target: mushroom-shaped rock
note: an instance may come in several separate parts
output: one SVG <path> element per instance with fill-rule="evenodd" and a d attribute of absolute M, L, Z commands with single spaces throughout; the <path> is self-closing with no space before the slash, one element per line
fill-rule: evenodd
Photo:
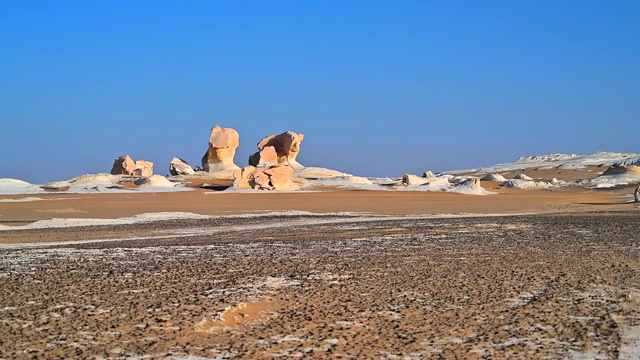
<path fill-rule="evenodd" d="M 170 163 L 170 167 L 169 172 L 170 170 L 171 175 L 191 175 L 195 174 L 195 172 L 193 168 L 184 160 L 180 158 L 176 157 L 174 157 Z"/>
<path fill-rule="evenodd" d="M 204 171 L 211 172 L 219 172 L 240 169 L 233 161 L 236 149 L 239 145 L 239 135 L 237 131 L 231 128 L 223 128 L 219 126 L 214 126 L 211 131 L 208 148 L 202 159 L 202 164 Z"/>
<path fill-rule="evenodd" d="M 147 177 L 153 175 L 153 162 L 143 160 L 139 160 L 135 162 L 136 166 L 136 168 L 131 174 L 131 175 L 136 176 L 143 176 Z"/>
<path fill-rule="evenodd" d="M 257 145 L 259 150 L 263 150 L 266 147 L 273 146 L 277 154 L 279 165 L 288 165 L 292 167 L 295 170 L 305 168 L 295 160 L 300 150 L 301 141 L 305 138 L 303 134 L 299 134 L 291 131 L 288 131 L 279 135 L 270 135 L 261 140 Z M 256 156 L 255 153 L 252 157 Z"/>
<path fill-rule="evenodd" d="M 278 164 L 278 156 L 276 151 L 273 146 L 266 146 L 259 151 L 253 154 L 249 158 L 249 165 L 256 167 L 260 167 L 267 168 L 272 167 Z"/>
<path fill-rule="evenodd" d="M 115 159 L 111 172 L 112 175 L 131 175 L 136 169 L 136 163 L 129 155 L 125 155 L 119 157 Z"/>
<path fill-rule="evenodd" d="M 634 198 L 636 203 L 640 202 L 640 186 L 638 186 L 635 191 L 634 194 Z"/>

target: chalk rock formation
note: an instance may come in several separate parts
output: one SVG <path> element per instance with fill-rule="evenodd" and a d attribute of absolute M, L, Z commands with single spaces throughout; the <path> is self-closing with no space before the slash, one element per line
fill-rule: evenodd
<path fill-rule="evenodd" d="M 295 160 L 300 150 L 301 141 L 305 138 L 303 134 L 298 134 L 292 131 L 288 131 L 279 135 L 270 135 L 261 140 L 257 145 L 259 150 L 261 151 L 266 147 L 273 146 L 277 154 L 277 165 L 288 165 L 295 170 L 305 168 Z M 259 155 L 257 153 L 250 156 L 250 162 L 253 157 L 254 161 L 255 162 Z"/>
<path fill-rule="evenodd" d="M 10 178 L 0 178 L 0 195 L 24 194 L 39 193 L 44 191 L 40 187 L 21 180 Z"/>
<path fill-rule="evenodd" d="M 132 173 L 131 175 L 136 176 L 145 176 L 145 177 L 153 175 L 153 162 L 143 160 L 139 160 L 135 162 L 136 166 L 136 168 Z"/>
<path fill-rule="evenodd" d="M 153 163 L 148 161 L 142 160 L 134 161 L 130 156 L 125 155 L 115 159 L 111 172 L 112 175 L 120 175 L 143 176 L 151 176 L 153 173 Z"/>
<path fill-rule="evenodd" d="M 272 167 L 278 164 L 278 156 L 274 146 L 266 146 L 259 151 L 253 154 L 249 158 L 249 165 L 256 167 L 267 168 Z"/>
<path fill-rule="evenodd" d="M 640 186 L 638 186 L 635 191 L 634 194 L 634 198 L 636 203 L 640 202 Z"/>
<path fill-rule="evenodd" d="M 293 188 L 292 177 L 292 171 L 291 166 L 278 166 L 267 169 L 261 168 L 257 168 L 253 166 L 249 166 L 239 169 L 234 172 L 234 186 L 247 189 L 264 190 L 287 190 Z"/>
<path fill-rule="evenodd" d="M 482 188 L 480 179 L 472 177 L 473 178 L 468 178 L 461 181 L 454 186 L 452 190 L 455 192 L 469 194 L 475 194 L 480 195 L 485 194 L 485 190 Z"/>
<path fill-rule="evenodd" d="M 184 160 L 180 158 L 176 157 L 174 157 L 170 163 L 170 170 L 171 175 L 191 175 L 195 174 L 195 172 L 193 168 Z"/>
<path fill-rule="evenodd" d="M 502 185 L 502 187 L 509 188 L 516 188 L 528 190 L 531 189 L 547 189 L 556 187 L 557 185 L 550 182 L 541 181 L 537 181 L 518 179 L 513 179 L 505 181 Z"/>
<path fill-rule="evenodd" d="M 292 188 L 292 168 L 289 166 L 280 166 L 274 167 L 263 171 L 269 177 L 270 183 L 273 189 L 278 190 L 283 190 Z"/>
<path fill-rule="evenodd" d="M 618 165 L 614 165 L 608 168 L 601 176 L 608 176 L 626 174 L 635 175 L 639 175 L 640 177 L 640 166 L 636 166 L 632 165 L 630 166 Z"/>
<path fill-rule="evenodd" d="M 508 180 L 502 175 L 498 173 L 494 174 L 489 174 L 481 178 L 481 181 L 489 181 L 504 182 Z"/>
<path fill-rule="evenodd" d="M 400 189 L 416 191 L 439 191 L 448 189 L 451 185 L 449 180 L 453 177 L 447 176 L 436 176 L 429 178 L 423 178 L 416 175 L 405 174 L 402 180 L 401 187 L 396 189 Z"/>
<path fill-rule="evenodd" d="M 558 178 L 552 178 L 552 180 L 550 182 L 551 184 L 556 185 L 565 185 L 566 183 L 565 181 L 557 179 Z"/>
<path fill-rule="evenodd" d="M 525 174 L 519 174 L 515 176 L 514 179 L 525 180 L 531 181 L 534 180 L 534 179 L 530 177 Z"/>
<path fill-rule="evenodd" d="M 408 185 L 420 185 L 424 184 L 428 182 L 428 180 L 422 177 L 420 177 L 416 175 L 408 174 L 404 174 L 403 176 L 402 183 Z"/>
<path fill-rule="evenodd" d="M 364 185 L 373 185 L 373 182 L 369 179 L 365 177 L 357 176 L 346 176 L 342 178 L 348 183 L 350 183 Z"/>
<path fill-rule="evenodd" d="M 305 167 L 295 171 L 296 178 L 309 179 L 321 179 L 332 178 L 339 177 L 350 176 L 352 175 L 335 170 L 325 168 L 313 167 Z"/>
<path fill-rule="evenodd" d="M 435 177 L 434 173 L 431 171 L 425 171 L 422 176 L 424 178 L 430 178 Z"/>
<path fill-rule="evenodd" d="M 152 175 L 147 177 L 143 177 L 135 181 L 135 184 L 141 187 L 166 187 L 170 188 L 175 187 L 176 183 L 173 183 L 163 176 L 159 175 Z"/>
<path fill-rule="evenodd" d="M 136 169 L 136 163 L 129 155 L 125 155 L 115 159 L 111 172 L 112 175 L 131 175 Z"/>
<path fill-rule="evenodd" d="M 634 157 L 621 160 L 613 164 L 613 166 L 628 166 L 626 167 L 633 166 L 640 166 L 640 157 L 638 156 Z"/>
<path fill-rule="evenodd" d="M 239 135 L 237 131 L 231 128 L 223 128 L 219 126 L 214 126 L 211 131 L 208 148 L 202 159 L 202 164 L 204 171 L 210 172 L 220 172 L 236 170 L 240 168 L 233 162 L 236 149 L 239 145 Z"/>

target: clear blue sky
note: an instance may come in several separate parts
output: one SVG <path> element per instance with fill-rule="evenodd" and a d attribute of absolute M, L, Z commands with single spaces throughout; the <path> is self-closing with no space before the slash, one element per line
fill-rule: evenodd
<path fill-rule="evenodd" d="M 514 160 L 519 156 L 557 152 L 590 153 L 601 150 L 640 153 L 640 1 L 157 1 L 0 1 L 0 175 L 38 183 L 71 178 L 83 173 L 109 172 L 114 158 L 124 154 L 154 162 L 156 173 L 167 174 L 171 157 L 178 156 L 197 166 L 206 148 L 211 126 L 235 127 L 241 136 L 235 162 L 243 167 L 261 137 L 290 130 L 306 134 L 298 159 L 303 165 L 328 167 L 360 175 L 389 176 L 472 167 Z"/>

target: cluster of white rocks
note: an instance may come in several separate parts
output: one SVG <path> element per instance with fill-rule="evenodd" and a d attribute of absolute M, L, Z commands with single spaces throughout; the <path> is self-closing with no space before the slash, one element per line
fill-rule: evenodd
<path fill-rule="evenodd" d="M 170 178 L 153 174 L 153 163 L 145 160 L 134 161 L 128 154 L 115 159 L 110 174 L 87 174 L 68 180 L 37 186 L 11 179 L 0 179 L 0 194 L 17 192 L 36 193 L 46 190 L 82 192 L 103 192 L 126 191 L 135 188 L 141 191 L 171 191 L 188 190 L 185 184 L 195 178 L 212 181 L 213 185 L 205 183 L 201 186 L 225 187 L 230 186 L 237 190 L 345 190 L 374 190 L 450 192 L 480 195 L 493 194 L 483 189 L 481 181 L 496 182 L 505 188 L 534 189 L 549 189 L 564 186 L 581 186 L 591 188 L 603 188 L 640 183 L 640 158 L 639 154 L 601 152 L 590 155 L 557 154 L 523 157 L 511 163 L 499 164 L 484 168 L 453 171 L 435 174 L 428 170 L 421 175 L 405 174 L 400 178 L 377 178 L 356 176 L 338 171 L 319 167 L 305 167 L 297 161 L 304 135 L 290 131 L 266 136 L 257 143 L 257 151 L 249 156 L 247 166 L 241 167 L 235 163 L 235 153 L 240 144 L 240 135 L 235 129 L 215 126 L 210 130 L 207 148 L 201 160 L 201 165 L 194 168 L 182 158 L 174 157 L 169 164 Z M 600 175 L 584 180 L 563 181 L 556 179 L 535 179 L 525 174 L 526 169 L 547 170 L 581 169 L 586 166 L 596 166 L 606 168 Z"/>
<path fill-rule="evenodd" d="M 569 169 L 573 170 L 580 169 L 590 166 L 594 166 L 606 169 L 600 174 L 591 178 L 568 181 L 559 180 L 555 178 L 550 180 L 534 179 L 527 175 L 522 173 L 508 179 L 499 172 L 488 173 L 480 178 L 484 181 L 492 181 L 501 183 L 502 187 L 526 189 L 548 189 L 566 186 L 578 186 L 597 189 L 640 183 L 640 158 L 636 154 L 618 153 L 599 153 L 585 156 L 561 154 L 556 154 L 541 156 L 521 157 L 515 163 L 499 164 L 488 168 L 467 170 L 464 172 L 471 172 L 477 174 L 484 174 L 488 170 L 506 172 L 511 172 L 519 168 L 535 168 L 539 170 L 564 170 Z"/>
<path fill-rule="evenodd" d="M 306 167 L 296 161 L 305 135 L 291 131 L 267 136 L 257 143 L 257 151 L 248 157 L 248 165 L 243 167 L 237 165 L 234 158 L 236 151 L 240 144 L 240 135 L 235 129 L 215 126 L 210 131 L 207 149 L 201 160 L 201 167 L 193 168 L 184 160 L 175 156 L 170 163 L 169 171 L 175 178 L 194 176 L 227 181 L 238 189 L 265 190 L 312 190 L 336 188 L 343 189 L 425 191 L 441 191 L 483 195 L 491 194 L 480 185 L 482 181 L 498 182 L 504 188 L 537 189 L 547 189 L 563 186 L 577 185 L 596 188 L 614 186 L 621 183 L 632 183 L 636 180 L 640 182 L 640 158 L 636 154 L 601 153 L 585 156 L 570 154 L 557 154 L 523 157 L 518 159 L 513 163 L 495 165 L 494 167 L 465 172 L 473 175 L 455 176 L 451 173 L 438 174 L 428 171 L 421 175 L 405 174 L 402 178 L 388 179 L 359 177 L 329 169 L 314 167 Z M 562 169 L 574 169 L 584 165 L 603 164 L 610 162 L 611 167 L 600 176 L 590 179 L 567 182 L 553 178 L 551 181 L 534 178 L 522 173 L 509 178 L 499 172 L 510 172 L 532 165 Z M 126 155 L 115 160 L 112 173 L 147 177 L 152 174 L 153 164 L 141 160 L 136 162 Z"/>

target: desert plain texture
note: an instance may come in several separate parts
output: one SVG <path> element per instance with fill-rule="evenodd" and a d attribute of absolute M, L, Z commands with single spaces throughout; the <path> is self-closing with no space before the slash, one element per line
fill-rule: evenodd
<path fill-rule="evenodd" d="M 128 358 L 221 359 L 289 358 L 396 359 L 482 358 L 501 359 L 636 359 L 640 357 L 640 238 L 637 233 L 640 210 L 631 195 L 636 186 L 618 186 L 604 189 L 577 187 L 527 190 L 501 187 L 499 183 L 482 181 L 483 188 L 496 194 L 481 196 L 439 192 L 345 190 L 340 188 L 297 192 L 229 193 L 205 187 L 186 192 L 74 194 L 53 192 L 35 195 L 5 195 L 0 198 L 0 285 L 0 359 Z M 202 216 L 102 225 L 28 228 L 29 224 L 53 218 L 115 219 L 160 212 L 197 214 Z M 583 171 L 557 171 L 554 177 L 570 180 L 590 176 Z"/>

